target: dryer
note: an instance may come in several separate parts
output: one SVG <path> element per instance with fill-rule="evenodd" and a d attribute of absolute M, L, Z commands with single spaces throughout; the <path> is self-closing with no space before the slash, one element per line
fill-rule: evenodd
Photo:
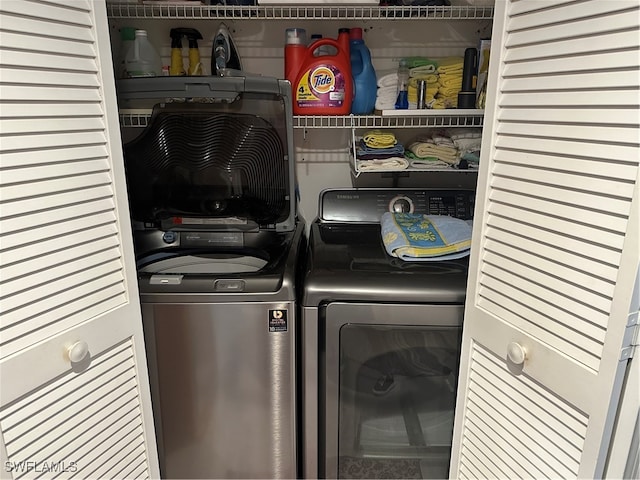
<path fill-rule="evenodd" d="M 162 478 L 293 478 L 297 476 L 296 327 L 296 277 L 298 259 L 304 248 L 304 224 L 297 219 L 292 139 L 291 94 L 288 82 L 266 77 L 238 76 L 230 77 L 175 77 L 139 78 L 118 82 L 120 110 L 153 109 L 146 127 L 123 129 L 125 163 L 138 267 L 138 277 Z"/>
<path fill-rule="evenodd" d="M 305 478 L 447 478 L 450 457 L 461 332 L 469 259 L 429 262 L 408 262 L 387 255 L 381 237 L 379 219 L 385 211 L 449 215 L 468 220 L 473 216 L 474 192 L 470 190 L 378 189 L 329 189 L 320 194 L 319 217 L 311 224 L 302 303 L 303 371 L 303 469 Z"/>

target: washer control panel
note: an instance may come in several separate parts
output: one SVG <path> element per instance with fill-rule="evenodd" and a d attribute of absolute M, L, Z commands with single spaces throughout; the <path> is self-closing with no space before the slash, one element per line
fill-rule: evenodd
<path fill-rule="evenodd" d="M 322 191 L 320 199 L 320 217 L 321 221 L 378 223 L 382 214 L 386 212 L 401 213 L 413 213 L 433 215 L 445 215 L 467 220 L 472 219 L 473 215 L 475 199 L 475 192 L 471 190 L 455 189 L 440 190 L 436 189 L 374 189 L 360 188 L 358 189 L 335 189 Z"/>

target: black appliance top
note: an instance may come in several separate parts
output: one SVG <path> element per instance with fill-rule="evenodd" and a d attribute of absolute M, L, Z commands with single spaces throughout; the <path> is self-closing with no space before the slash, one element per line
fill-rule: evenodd
<path fill-rule="evenodd" d="M 382 243 L 379 220 L 382 214 L 387 211 L 450 215 L 465 219 L 472 219 L 474 204 L 474 192 L 467 190 L 453 190 L 342 189 L 325 191 L 321 194 L 319 217 L 311 226 L 305 278 L 304 306 L 314 306 L 335 301 L 368 301 L 388 303 L 429 303 L 460 304 L 464 302 L 468 269 L 468 257 L 456 260 L 429 262 L 410 262 L 388 255 Z"/>

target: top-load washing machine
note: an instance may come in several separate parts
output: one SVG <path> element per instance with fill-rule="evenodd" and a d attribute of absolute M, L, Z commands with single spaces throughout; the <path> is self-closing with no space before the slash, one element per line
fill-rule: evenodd
<path fill-rule="evenodd" d="M 117 84 L 121 112 L 153 111 L 145 127 L 123 127 L 124 154 L 137 259 L 138 274 L 162 477 L 167 478 L 293 478 L 297 476 L 296 389 L 296 270 L 304 245 L 304 226 L 296 214 L 290 84 L 274 78 L 235 76 L 227 77 L 167 77 L 128 79 Z"/>
<path fill-rule="evenodd" d="M 405 261 L 387 254 L 381 234 L 381 217 L 386 212 L 407 212 L 450 216 L 469 221 L 473 214 L 475 192 L 465 189 L 358 188 L 326 190 L 320 194 L 319 217 L 311 224 L 302 301 L 303 419 L 303 473 L 306 478 L 448 478 L 460 345 L 469 258 L 441 261 Z"/>

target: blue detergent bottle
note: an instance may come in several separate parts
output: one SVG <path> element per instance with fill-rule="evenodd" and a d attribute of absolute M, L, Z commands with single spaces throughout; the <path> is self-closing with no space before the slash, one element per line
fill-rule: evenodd
<path fill-rule="evenodd" d="M 375 105 L 377 93 L 377 80 L 375 70 L 372 64 L 370 52 L 362 37 L 362 28 L 351 28 L 349 33 L 350 37 L 350 56 L 352 75 L 354 82 L 354 94 L 351 111 L 352 114 L 363 115 L 369 114 L 373 112 Z"/>

